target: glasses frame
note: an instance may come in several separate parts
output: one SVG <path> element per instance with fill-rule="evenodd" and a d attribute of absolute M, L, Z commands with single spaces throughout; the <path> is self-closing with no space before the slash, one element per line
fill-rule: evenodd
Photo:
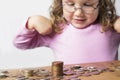
<path fill-rule="evenodd" d="M 84 5 L 77 7 L 74 5 L 74 7 L 73 5 L 74 9 L 73 11 L 69 11 L 65 9 L 67 11 L 71 13 L 75 12 L 77 9 L 80 9 L 86 13 L 89 14 L 93 13 L 99 6 L 99 2 L 96 6 L 97 7 L 93 6 L 90 7 L 94 9 L 90 11 L 92 12 L 86 12 L 88 11 L 84 10 L 84 7 L 83 9 Z M 64 8 L 64 6 L 69 5 L 67 3 L 63 3 L 62 7 Z"/>

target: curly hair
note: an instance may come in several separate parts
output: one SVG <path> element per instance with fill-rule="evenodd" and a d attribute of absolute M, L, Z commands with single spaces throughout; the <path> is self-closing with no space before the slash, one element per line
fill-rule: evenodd
<path fill-rule="evenodd" d="M 114 29 L 113 26 L 114 23 L 117 18 L 117 16 L 115 6 L 115 0 L 99 0 L 99 12 L 98 21 L 102 26 L 103 31 L 107 31 L 112 29 L 113 30 Z"/>
<path fill-rule="evenodd" d="M 96 22 L 99 22 L 102 26 L 102 30 L 105 32 L 112 29 L 113 31 L 113 25 L 117 17 L 115 8 L 114 4 L 115 6 L 115 0 L 99 0 L 98 9 L 99 7 L 99 14 L 97 20 L 96 18 Z M 68 22 L 64 19 L 63 15 L 62 0 L 53 0 L 53 3 L 50 8 L 50 15 L 51 21 L 53 25 L 53 28 L 55 32 L 59 32 L 63 29 L 60 27 L 59 26 L 61 23 L 64 24 Z"/>

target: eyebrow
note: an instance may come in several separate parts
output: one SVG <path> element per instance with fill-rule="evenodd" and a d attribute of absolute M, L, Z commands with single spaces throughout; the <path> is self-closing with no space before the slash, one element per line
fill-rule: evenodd
<path fill-rule="evenodd" d="M 89 3 L 100 1 L 98 0 L 84 0 L 85 3 L 86 2 L 91 2 Z M 73 0 L 64 0 L 61 2 L 76 2 Z M 77 1 L 79 2 L 84 1 L 82 0 L 78 1 L 80 0 Z"/>
<path fill-rule="evenodd" d="M 89 0 L 88 1 L 93 3 L 98 2 L 100 1 L 98 0 L 91 0 L 93 1 Z"/>
<path fill-rule="evenodd" d="M 61 2 L 75 2 L 72 0 L 64 0 Z"/>

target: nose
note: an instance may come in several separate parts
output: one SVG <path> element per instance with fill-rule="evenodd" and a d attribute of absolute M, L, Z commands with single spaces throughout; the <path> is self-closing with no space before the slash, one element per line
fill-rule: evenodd
<path fill-rule="evenodd" d="M 76 8 L 74 14 L 74 15 L 79 16 L 83 16 L 84 12 L 82 9 L 83 8 Z"/>

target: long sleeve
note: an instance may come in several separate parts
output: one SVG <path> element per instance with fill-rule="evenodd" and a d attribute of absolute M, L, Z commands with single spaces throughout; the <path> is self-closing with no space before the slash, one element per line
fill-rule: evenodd
<path fill-rule="evenodd" d="M 22 49 L 30 49 L 42 46 L 48 46 L 50 40 L 48 39 L 50 39 L 49 36 L 44 36 L 40 35 L 37 31 L 33 30 L 28 30 L 25 25 L 21 31 L 20 29 L 20 32 L 16 35 L 14 41 L 13 39 L 13 43 L 17 48 Z"/>

